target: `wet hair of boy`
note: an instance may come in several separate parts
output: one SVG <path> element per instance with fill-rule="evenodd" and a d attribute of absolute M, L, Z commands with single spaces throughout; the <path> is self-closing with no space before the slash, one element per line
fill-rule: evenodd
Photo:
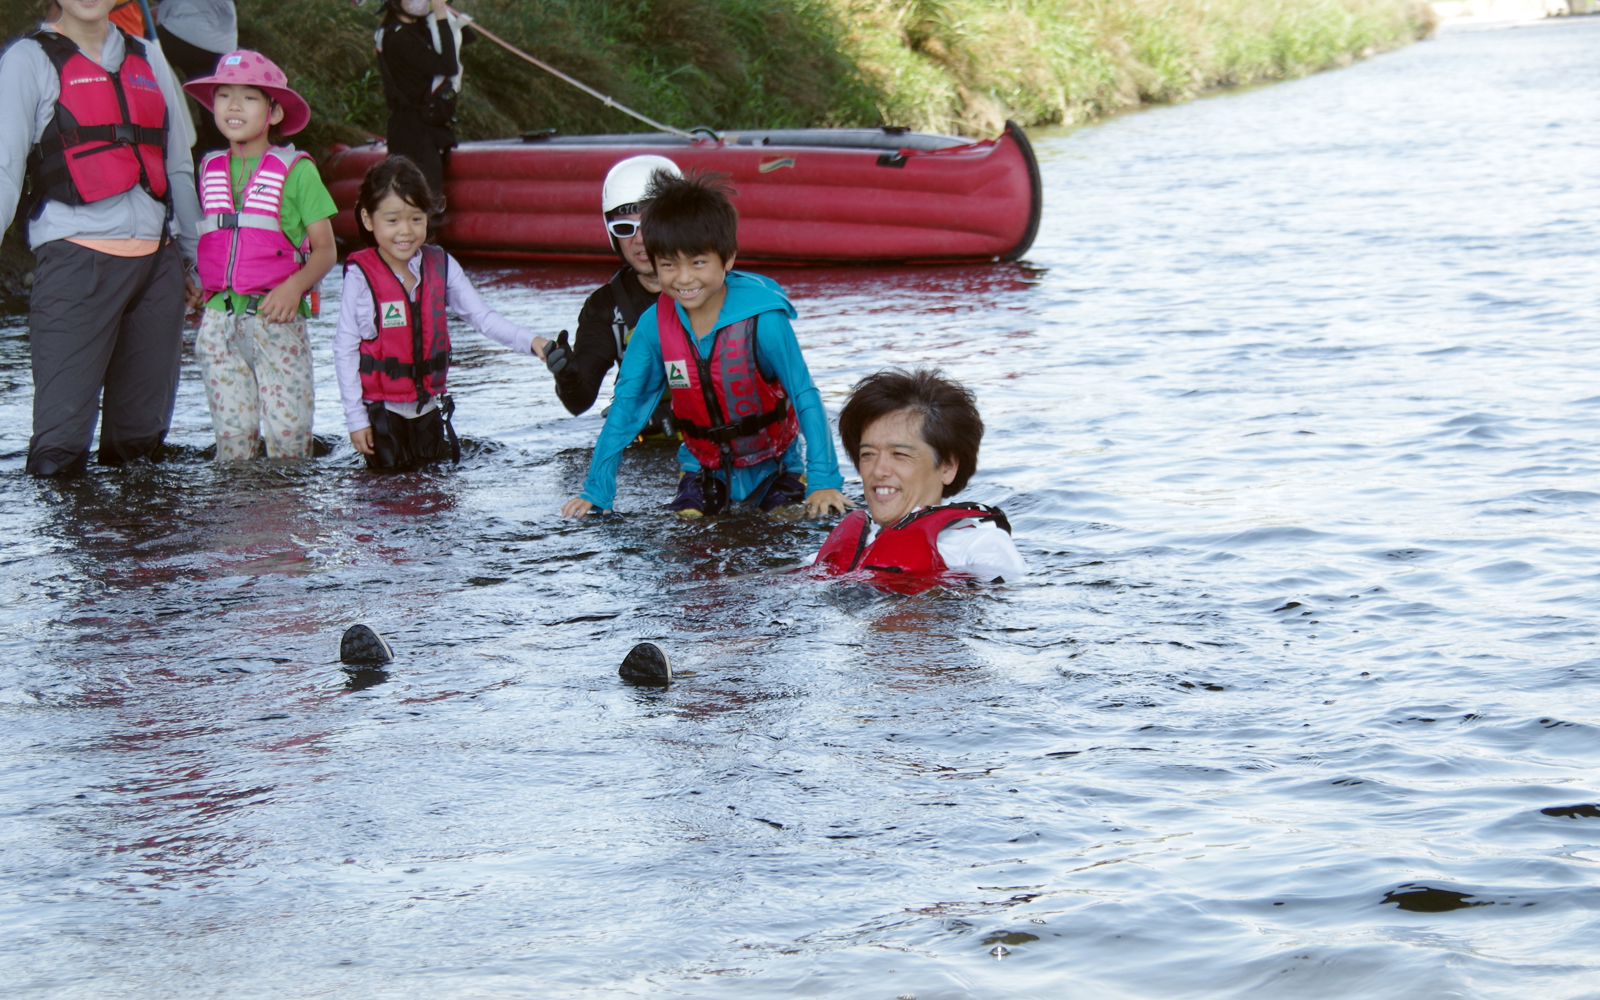
<path fill-rule="evenodd" d="M 725 263 L 736 255 L 738 214 L 729 197 L 735 192 L 727 185 L 724 175 L 693 172 L 681 178 L 658 169 L 652 176 L 641 221 L 646 251 L 653 262 L 660 258 L 716 252 Z"/>
<path fill-rule="evenodd" d="M 839 433 L 851 462 L 860 470 L 859 452 L 862 434 L 875 421 L 894 412 L 908 410 L 922 414 L 921 438 L 934 453 L 935 465 L 954 457 L 958 465 L 954 480 L 943 486 L 942 497 L 949 497 L 961 492 L 975 471 L 984 426 L 971 391 L 936 370 L 888 368 L 860 380 L 839 415 Z"/>
<path fill-rule="evenodd" d="M 363 243 L 368 246 L 376 246 L 375 236 L 361 220 L 361 210 L 365 210 L 370 216 L 376 215 L 379 204 L 391 193 L 397 195 L 401 200 L 422 210 L 428 215 L 429 233 L 436 232 L 440 220 L 441 208 L 439 201 L 419 167 L 407 157 L 395 155 L 369 169 L 364 178 L 358 195 L 356 217 L 358 231 Z"/>

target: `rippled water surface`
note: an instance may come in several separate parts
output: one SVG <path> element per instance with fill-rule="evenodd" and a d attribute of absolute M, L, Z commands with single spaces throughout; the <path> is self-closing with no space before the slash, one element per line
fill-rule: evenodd
<path fill-rule="evenodd" d="M 22 477 L 31 388 L 19 319 L 0 338 L 0 994 L 23 997 L 832 997 L 849 998 L 1600 997 L 1600 575 L 1596 273 L 1600 18 L 1450 35 L 1337 72 L 1037 137 L 1049 206 L 1028 266 L 781 273 L 799 305 L 801 342 L 831 408 L 856 378 L 886 363 L 936 362 L 976 387 L 991 430 L 969 498 L 1004 505 L 1034 574 L 1010 587 L 901 600 L 769 574 L 817 546 L 827 528 L 738 518 L 683 524 L 655 509 L 671 493 L 671 455 L 642 450 L 625 461 L 618 517 L 564 524 L 555 509 L 580 484 L 599 417 L 567 418 L 539 365 L 464 334 L 458 393 L 469 456 L 457 470 L 389 479 L 364 474 L 344 438 L 324 320 L 316 324 L 320 432 L 334 448 L 315 462 L 219 471 L 203 458 L 210 427 L 192 366 L 184 371 L 171 462 L 54 485 Z M 477 269 L 490 300 L 543 333 L 571 323 L 597 272 Z M 337 634 L 358 619 L 391 635 L 401 655 L 387 679 L 348 681 L 336 665 Z M 666 693 L 621 687 L 615 664 L 642 637 L 663 643 L 687 675 Z"/>

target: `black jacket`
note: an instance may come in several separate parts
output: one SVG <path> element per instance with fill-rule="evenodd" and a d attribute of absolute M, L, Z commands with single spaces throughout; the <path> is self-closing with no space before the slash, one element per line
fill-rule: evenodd
<path fill-rule="evenodd" d="M 385 98 L 391 113 L 420 110 L 430 93 L 434 76 L 451 76 L 460 71 L 453 34 L 441 24 L 440 37 L 442 52 L 434 51 L 430 30 L 424 18 L 407 24 L 391 18 L 383 27 L 383 41 L 379 57 L 382 64 Z"/>
<path fill-rule="evenodd" d="M 606 284 L 599 287 L 589 296 L 581 310 L 569 364 L 556 379 L 556 391 L 564 406 L 574 415 L 582 414 L 594 403 L 606 374 L 614 363 L 619 365 L 626 338 L 637 324 L 639 316 L 657 301 L 657 296 L 643 288 L 634 269 L 625 266 Z M 622 293 L 620 304 L 616 292 L 619 287 Z"/>

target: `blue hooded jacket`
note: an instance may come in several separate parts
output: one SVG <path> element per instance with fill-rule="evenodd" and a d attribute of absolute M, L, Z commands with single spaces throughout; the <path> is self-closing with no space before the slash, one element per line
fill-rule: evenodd
<path fill-rule="evenodd" d="M 715 330 L 757 315 L 756 357 L 762 373 L 782 385 L 795 409 L 802 434 L 780 460 L 791 471 L 806 470 L 807 491 L 842 488 L 843 482 L 825 409 L 814 386 L 790 321 L 798 314 L 778 284 L 768 278 L 734 270 L 727 275 L 726 296 L 711 334 L 694 338 L 696 347 L 703 357 L 710 353 Z M 654 306 L 641 316 L 624 355 L 606 421 L 595 446 L 581 497 L 603 510 L 613 507 L 616 477 L 623 449 L 643 430 L 667 386 Z M 778 460 L 770 460 L 750 467 L 732 469 L 730 501 L 742 501 L 776 470 Z M 686 447 L 679 446 L 680 467 L 693 473 L 701 468 Z M 691 323 L 681 304 L 674 303 L 685 331 L 692 331 Z"/>

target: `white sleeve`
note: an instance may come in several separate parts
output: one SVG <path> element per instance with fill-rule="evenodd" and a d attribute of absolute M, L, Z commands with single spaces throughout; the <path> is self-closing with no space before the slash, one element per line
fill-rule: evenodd
<path fill-rule="evenodd" d="M 996 580 L 1015 581 L 1027 574 L 1027 567 L 1008 533 L 992 521 L 965 519 L 953 523 L 941 531 L 937 539 L 939 553 L 951 571 L 968 574 L 981 581 L 992 582 Z"/>
<path fill-rule="evenodd" d="M 349 431 L 353 433 L 370 425 L 362 397 L 359 363 L 361 341 L 373 339 L 378 335 L 371 290 L 359 266 L 347 266 L 344 275 L 339 312 L 332 344 L 337 381 Z"/>
<path fill-rule="evenodd" d="M 510 321 L 490 307 L 472 285 L 461 265 L 451 256 L 447 263 L 447 305 L 480 333 L 522 354 L 531 354 L 532 332 Z"/>

